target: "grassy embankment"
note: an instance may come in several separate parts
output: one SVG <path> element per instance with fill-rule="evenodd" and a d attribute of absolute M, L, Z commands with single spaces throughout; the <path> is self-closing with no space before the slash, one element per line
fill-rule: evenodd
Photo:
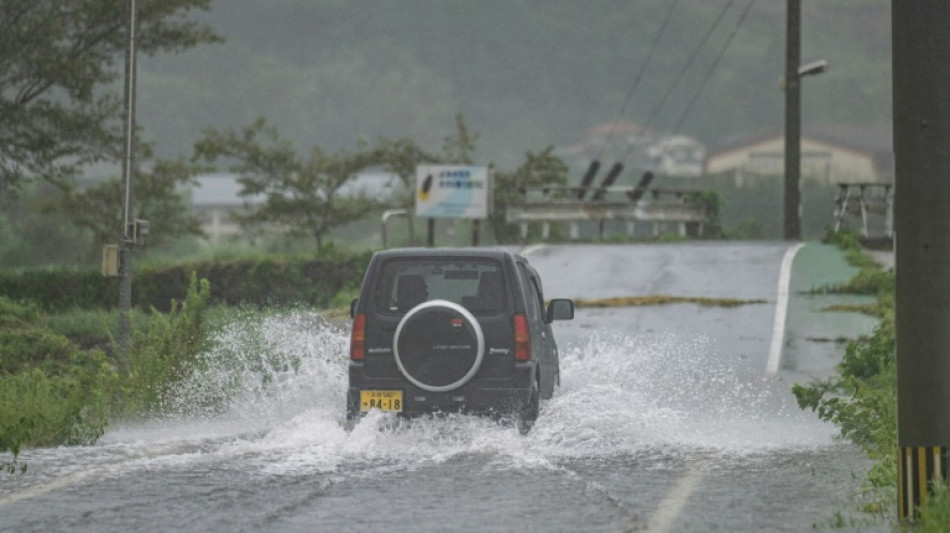
<path fill-rule="evenodd" d="M 75 272 L 29 270 L 2 276 L 5 296 L 0 296 L 0 471 L 23 471 L 26 466 L 16 460 L 22 447 L 91 444 L 101 436 L 110 420 L 160 414 L 170 389 L 193 373 L 212 333 L 245 308 L 267 313 L 269 309 L 296 307 L 328 309 L 345 308 L 358 289 L 368 257 L 368 253 L 323 253 L 319 258 L 264 256 L 166 266 L 137 273 L 139 306 L 150 311 L 133 310 L 132 346 L 128 359 L 117 356 L 117 311 L 102 309 L 114 288 L 96 275 Z M 29 301 L 28 296 L 40 297 L 42 301 Z M 213 294 L 209 277 L 216 286 Z"/>
<path fill-rule="evenodd" d="M 77 310 L 48 314 L 31 302 L 17 302 L 0 295 L 0 453 L 10 452 L 0 463 L 6 472 L 25 471 L 26 465 L 16 461 L 22 447 L 92 444 L 102 435 L 110 419 L 142 415 L 159 407 L 165 387 L 186 373 L 193 358 L 202 348 L 205 337 L 205 319 L 210 288 L 208 282 L 193 277 L 182 302 L 173 302 L 168 312 L 134 313 L 132 347 L 128 360 L 122 360 L 116 355 L 114 325 L 119 322 L 115 311 Z"/>
<path fill-rule="evenodd" d="M 827 380 L 807 385 L 795 384 L 793 391 L 801 408 L 814 410 L 822 420 L 831 421 L 840 428 L 841 435 L 858 445 L 872 461 L 872 467 L 865 477 L 863 495 L 858 503 L 861 511 L 886 522 L 895 518 L 897 495 L 897 403 L 894 307 L 895 283 L 893 270 L 884 270 L 865 252 L 854 234 L 842 233 L 829 238 L 844 251 L 848 263 L 861 269 L 849 282 L 839 286 L 821 287 L 817 291 L 870 295 L 877 297 L 874 305 L 854 307 L 833 306 L 826 311 L 854 311 L 867 313 L 881 320 L 870 335 L 849 342 L 838 368 L 838 375 Z M 950 530 L 950 492 L 944 487 L 937 487 L 914 527 L 917 531 L 933 532 Z M 835 518 L 835 525 L 842 527 L 857 527 L 862 520 L 840 514 Z"/>

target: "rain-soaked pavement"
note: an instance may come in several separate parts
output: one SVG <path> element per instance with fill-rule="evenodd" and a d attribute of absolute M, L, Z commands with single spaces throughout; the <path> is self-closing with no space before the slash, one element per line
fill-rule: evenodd
<path fill-rule="evenodd" d="M 574 322 L 555 324 L 562 360 L 562 384 L 528 436 L 486 419 L 460 416 L 403 422 L 372 412 L 350 432 L 341 425 L 348 334 L 307 311 L 262 318 L 237 317 L 208 354 L 208 369 L 179 388 L 164 420 L 113 427 L 96 446 L 24 451 L 28 474 L 0 478 L 0 531 L 732 531 L 804 531 L 854 513 L 851 501 L 869 464 L 854 447 L 835 439 L 835 428 L 798 409 L 789 391 L 793 382 L 828 375 L 843 346 L 828 339 L 861 334 L 874 326 L 869 318 L 820 312 L 832 297 L 801 294 L 814 286 L 848 279 L 852 273 L 833 248 L 811 243 L 799 251 L 789 278 L 791 287 L 778 371 L 769 372 L 781 267 L 788 243 L 680 243 L 630 246 L 616 245 L 540 247 L 526 251 L 544 279 L 546 296 L 594 298 L 659 294 L 766 301 L 735 307 L 704 307 L 690 303 L 617 309 L 580 309 Z"/>

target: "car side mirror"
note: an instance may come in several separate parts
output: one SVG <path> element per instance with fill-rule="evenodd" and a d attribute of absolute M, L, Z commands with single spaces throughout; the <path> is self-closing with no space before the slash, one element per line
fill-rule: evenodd
<path fill-rule="evenodd" d="M 354 298 L 350 303 L 349 310 L 349 315 L 351 319 L 354 319 L 356 315 L 357 306 L 359 301 L 358 298 Z"/>
<path fill-rule="evenodd" d="M 570 320 L 574 318 L 574 305 L 572 300 L 568 299 L 552 299 L 548 305 L 546 312 L 546 321 L 551 322 L 555 320 Z"/>

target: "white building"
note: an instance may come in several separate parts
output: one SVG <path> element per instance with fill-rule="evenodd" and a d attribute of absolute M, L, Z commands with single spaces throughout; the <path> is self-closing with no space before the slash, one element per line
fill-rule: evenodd
<path fill-rule="evenodd" d="M 873 150 L 851 147 L 839 142 L 823 140 L 806 134 L 801 140 L 801 177 L 814 179 L 826 184 L 869 182 L 880 182 L 885 181 L 881 174 L 887 174 L 886 169 L 879 169 L 879 160 Z M 733 174 L 737 185 L 757 176 L 784 176 L 785 144 L 783 135 L 774 136 L 745 143 L 710 154 L 706 162 L 705 174 Z"/>

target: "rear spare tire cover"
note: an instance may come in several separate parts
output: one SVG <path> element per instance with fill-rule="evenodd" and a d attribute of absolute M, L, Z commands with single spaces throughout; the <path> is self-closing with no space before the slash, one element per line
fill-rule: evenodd
<path fill-rule="evenodd" d="M 431 300 L 412 308 L 402 319 L 396 329 L 393 344 L 395 359 L 402 374 L 414 385 L 431 392 L 442 392 L 457 389 L 470 380 L 477 372 L 482 362 L 484 353 L 484 337 L 478 322 L 470 312 L 460 305 L 444 300 Z"/>

